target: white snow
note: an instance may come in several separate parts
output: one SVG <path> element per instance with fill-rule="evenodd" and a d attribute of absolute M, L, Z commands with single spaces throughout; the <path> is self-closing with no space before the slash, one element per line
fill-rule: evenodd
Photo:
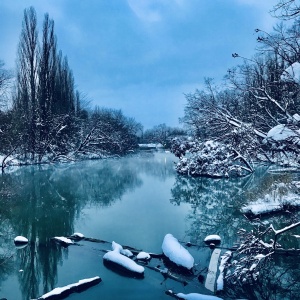
<path fill-rule="evenodd" d="M 112 250 L 115 251 L 121 252 L 119 251 L 123 250 L 123 247 L 119 244 L 113 241 L 112 244 Z"/>
<path fill-rule="evenodd" d="M 138 253 L 137 258 L 138 259 L 144 260 L 148 260 L 152 258 L 151 257 L 149 253 L 142 251 Z"/>
<path fill-rule="evenodd" d="M 144 272 L 144 267 L 141 266 L 137 264 L 131 259 L 121 254 L 116 250 L 112 250 L 114 251 L 107 252 L 103 257 L 104 260 L 110 261 L 122 266 L 123 267 L 130 271 L 137 273 L 143 274 Z"/>
<path fill-rule="evenodd" d="M 166 236 L 165 236 L 162 244 L 162 248 L 164 255 L 168 257 L 171 261 L 180 266 L 190 269 L 193 267 L 194 263 L 194 259 L 188 251 L 188 250 L 184 248 L 172 234 L 166 234 Z"/>
<path fill-rule="evenodd" d="M 122 249 L 124 248 L 119 244 L 113 241 L 112 244 L 112 250 L 115 251 L 119 252 L 119 253 L 128 257 L 132 257 L 133 255 L 133 254 L 130 250 L 126 249 Z"/>
<path fill-rule="evenodd" d="M 123 247 L 119 244 L 113 241 L 112 244 L 112 251 L 107 252 L 103 257 L 103 259 L 108 261 L 113 262 L 125 268 L 130 271 L 141 274 L 145 273 L 144 272 L 144 267 L 141 266 L 136 263 L 131 259 L 120 252 L 124 251 Z"/>
<path fill-rule="evenodd" d="M 28 243 L 28 239 L 22 236 L 17 236 L 16 238 L 15 236 L 14 242 L 17 243 Z"/>
<path fill-rule="evenodd" d="M 227 261 L 229 260 L 232 254 L 232 252 L 230 251 L 226 251 L 221 257 L 221 261 L 219 267 L 220 274 L 219 275 L 217 281 L 217 291 L 220 291 L 224 289 L 224 272 Z"/>
<path fill-rule="evenodd" d="M 275 230 L 272 224 L 269 226 L 271 227 L 275 234 L 276 235 L 280 234 L 291 229 L 296 227 L 300 225 L 300 222 L 298 222 L 293 224 L 292 224 L 283 228 L 279 230 Z"/>
<path fill-rule="evenodd" d="M 299 83 L 300 77 L 300 64 L 299 62 L 295 62 L 287 68 L 285 70 L 281 76 L 281 80 L 286 81 L 293 81 L 297 83 Z"/>
<path fill-rule="evenodd" d="M 211 235 L 207 236 L 204 240 L 204 242 L 208 242 L 212 241 L 210 242 L 217 241 L 221 241 L 221 237 L 218 235 Z"/>
<path fill-rule="evenodd" d="M 127 257 L 131 257 L 134 256 L 132 252 L 128 249 L 122 249 L 120 252 L 121 254 L 127 256 Z"/>
<path fill-rule="evenodd" d="M 146 144 L 139 144 L 137 145 L 141 148 L 150 148 L 148 149 L 155 148 L 163 148 L 163 145 L 160 143 L 157 144 L 153 143 L 150 143 Z"/>
<path fill-rule="evenodd" d="M 282 196 L 281 199 L 277 198 L 274 199 L 274 195 L 270 194 L 265 195 L 265 197 L 259 199 L 251 204 L 248 205 L 241 208 L 241 212 L 244 213 L 252 213 L 255 215 L 278 211 L 282 210 L 284 205 L 289 205 L 297 207 L 300 206 L 300 200 L 299 198 L 296 194 L 290 193 Z"/>
<path fill-rule="evenodd" d="M 217 272 L 219 257 L 221 253 L 221 250 L 216 248 L 213 252 L 212 252 L 210 261 L 206 278 L 205 284 L 205 288 L 213 292 L 215 291 L 215 284 Z"/>
<path fill-rule="evenodd" d="M 266 256 L 262 254 L 259 254 L 257 255 L 253 258 L 258 259 L 260 259 L 258 260 L 265 258 Z"/>
<path fill-rule="evenodd" d="M 223 299 L 215 296 L 206 295 L 195 293 L 184 294 L 182 293 L 178 293 L 175 295 L 181 299 L 188 300 L 221 300 Z"/>
<path fill-rule="evenodd" d="M 73 244 L 73 241 L 65 237 L 54 237 L 54 239 L 60 242 L 67 244 Z"/>
<path fill-rule="evenodd" d="M 267 137 L 268 139 L 272 139 L 276 141 L 282 141 L 288 139 L 288 138 L 299 137 L 300 132 L 298 131 L 300 130 L 293 130 L 289 128 L 285 125 L 283 124 L 279 124 L 274 127 L 267 133 Z"/>
<path fill-rule="evenodd" d="M 37 299 L 46 299 L 53 296 L 57 296 L 61 294 L 65 291 L 70 290 L 76 287 L 78 287 L 84 284 L 91 283 L 95 281 L 101 280 L 100 279 L 100 277 L 96 276 L 96 277 L 80 280 L 79 279 L 78 283 L 71 284 L 63 287 L 60 287 L 56 288 L 40 297 Z"/>
<path fill-rule="evenodd" d="M 84 235 L 82 233 L 76 232 L 72 234 L 72 237 L 78 238 L 82 238 L 80 239 L 84 238 Z"/>

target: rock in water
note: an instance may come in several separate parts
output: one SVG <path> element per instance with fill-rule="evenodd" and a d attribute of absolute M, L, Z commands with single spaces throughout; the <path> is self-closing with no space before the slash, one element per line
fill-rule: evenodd
<path fill-rule="evenodd" d="M 14 243 L 17 244 L 24 244 L 28 243 L 28 239 L 22 236 L 18 236 L 14 239 Z"/>
<path fill-rule="evenodd" d="M 163 241 L 162 248 L 164 255 L 168 257 L 171 261 L 179 266 L 186 268 L 190 270 L 194 265 L 194 259 L 191 255 L 188 250 L 184 248 L 172 234 L 166 234 Z"/>

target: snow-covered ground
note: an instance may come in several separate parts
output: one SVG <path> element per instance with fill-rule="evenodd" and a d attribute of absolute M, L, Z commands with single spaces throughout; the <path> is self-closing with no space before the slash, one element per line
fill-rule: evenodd
<path fill-rule="evenodd" d="M 265 195 L 264 198 L 261 198 L 250 204 L 241 208 L 241 212 L 247 214 L 251 213 L 255 215 L 258 215 L 273 212 L 280 211 L 284 209 L 286 207 L 300 207 L 300 197 L 296 194 L 290 193 L 286 195 L 284 195 L 280 198 L 274 198 L 274 195 L 270 194 Z"/>

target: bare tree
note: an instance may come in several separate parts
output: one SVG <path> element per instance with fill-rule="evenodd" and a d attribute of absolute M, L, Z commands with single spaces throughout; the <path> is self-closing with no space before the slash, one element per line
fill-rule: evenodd
<path fill-rule="evenodd" d="M 38 71 L 38 65 L 39 49 L 36 12 L 32 6 L 28 9 L 25 9 L 20 40 L 18 48 L 17 67 L 17 83 L 16 96 L 14 107 L 19 117 L 19 126 L 23 128 L 25 132 L 24 137 L 24 143 L 26 143 L 25 152 L 31 152 L 31 158 L 34 159 L 36 147 L 36 140 L 37 102 Z"/>
<path fill-rule="evenodd" d="M 288 20 L 293 19 L 298 17 L 300 13 L 300 5 L 297 0 L 279 0 L 279 1 L 274 7 L 271 11 L 272 15 L 276 17 L 283 20 Z"/>
<path fill-rule="evenodd" d="M 13 76 L 12 72 L 4 68 L 5 65 L 3 61 L 1 59 L 0 61 L 0 109 L 6 106 L 9 92 L 9 89 L 11 85 L 11 80 L 13 77 Z"/>

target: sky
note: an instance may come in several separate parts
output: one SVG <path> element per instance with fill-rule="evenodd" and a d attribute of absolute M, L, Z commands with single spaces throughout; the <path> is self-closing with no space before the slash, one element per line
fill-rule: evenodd
<path fill-rule="evenodd" d="M 221 82 L 228 69 L 237 65 L 239 61 L 230 55 L 234 53 L 250 58 L 255 52 L 257 34 L 253 31 L 257 28 L 270 32 L 278 21 L 268 13 L 279 0 L 94 0 L 0 0 L 0 60 L 4 60 L 6 68 L 14 69 L 18 42 L 21 32 L 24 9 L 33 6 L 36 10 L 40 34 L 45 12 L 54 20 L 59 49 L 68 57 L 69 65 L 73 71 L 77 89 L 90 101 L 90 106 L 96 106 L 121 109 L 126 116 L 134 118 L 147 129 L 162 123 L 172 127 L 181 126 L 178 119 L 183 116 L 186 102 L 185 95 L 201 88 L 205 77 L 214 78 L 217 83 Z"/>

